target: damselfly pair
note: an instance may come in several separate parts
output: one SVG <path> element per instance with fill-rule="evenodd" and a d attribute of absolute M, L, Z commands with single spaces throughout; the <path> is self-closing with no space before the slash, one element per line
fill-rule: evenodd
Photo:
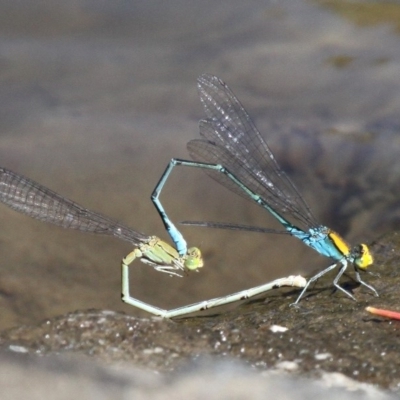
<path fill-rule="evenodd" d="M 203 75 L 197 80 L 200 96 L 208 118 L 200 122 L 200 133 L 204 139 L 189 142 L 188 149 L 194 161 L 172 159 L 152 194 L 152 199 L 176 248 L 154 236 L 147 236 L 98 213 L 86 209 L 31 180 L 6 169 L 0 169 L 0 201 L 17 211 L 37 219 L 66 228 L 112 236 L 129 242 L 137 247 L 122 260 L 122 298 L 124 302 L 159 316 L 170 318 L 248 298 L 280 286 L 292 286 L 303 287 L 302 291 L 294 304 L 298 303 L 310 284 L 339 264 L 343 265 L 333 282 L 335 286 L 354 299 L 351 294 L 338 285 L 338 281 L 350 263 L 354 265 L 357 281 L 377 294 L 375 289 L 361 280 L 359 270 L 365 270 L 373 261 L 367 246 L 362 244 L 351 249 L 339 235 L 328 228 L 318 224 L 294 185 L 278 165 L 271 151 L 258 132 L 245 110 L 227 86 L 215 76 Z M 180 277 L 183 271 L 197 270 L 203 266 L 202 254 L 198 248 L 188 248 L 183 236 L 168 217 L 159 199 L 160 194 L 173 168 L 178 165 L 205 169 L 212 177 L 233 191 L 258 203 L 277 219 L 286 228 L 284 232 L 298 238 L 319 253 L 334 260 L 333 264 L 307 281 L 299 276 L 291 276 L 230 295 L 169 310 L 164 310 L 131 297 L 129 289 L 129 265 L 137 258 L 161 272 Z M 252 230 L 273 233 L 278 231 L 227 224 L 193 222 L 189 224 L 220 228 Z M 299 228 L 288 221 L 282 214 L 288 214 L 304 227 Z"/>

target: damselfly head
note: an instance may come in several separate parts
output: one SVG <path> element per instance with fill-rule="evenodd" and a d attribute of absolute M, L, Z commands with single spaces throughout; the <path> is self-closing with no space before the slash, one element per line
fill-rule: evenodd
<path fill-rule="evenodd" d="M 185 257 L 184 264 L 185 268 L 192 271 L 203 267 L 204 263 L 201 253 L 200 249 L 196 248 L 197 247 L 193 247 L 188 249 L 187 254 Z"/>
<path fill-rule="evenodd" d="M 354 258 L 354 262 L 358 268 L 363 269 L 365 269 L 373 263 L 373 257 L 369 250 L 368 246 L 365 244 L 360 244 L 353 249 Z"/>

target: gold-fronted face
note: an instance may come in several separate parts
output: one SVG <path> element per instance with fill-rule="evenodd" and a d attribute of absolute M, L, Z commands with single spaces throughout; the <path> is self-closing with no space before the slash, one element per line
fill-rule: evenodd
<path fill-rule="evenodd" d="M 189 248 L 187 254 L 184 258 L 184 266 L 189 270 L 196 270 L 203 267 L 204 263 L 201 253 L 200 249 L 199 249 L 195 247 L 191 247 L 193 248 Z"/>
<path fill-rule="evenodd" d="M 365 269 L 373 263 L 373 257 L 369 250 L 368 246 L 364 244 L 360 244 L 355 257 L 354 261 L 355 265 L 361 269 Z"/>

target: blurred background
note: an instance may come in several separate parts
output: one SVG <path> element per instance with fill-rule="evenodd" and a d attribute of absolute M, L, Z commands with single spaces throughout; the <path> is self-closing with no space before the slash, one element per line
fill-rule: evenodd
<path fill-rule="evenodd" d="M 0 1 L 0 165 L 32 178 L 80 204 L 113 217 L 142 232 L 169 240 L 149 196 L 171 157 L 187 158 L 186 142 L 198 136 L 198 119 L 205 117 L 196 90 L 196 78 L 207 71 L 225 80 L 242 102 L 283 167 L 293 179 L 320 222 L 335 229 L 352 242 L 372 240 L 384 232 L 397 227 L 399 222 L 400 128 L 400 5 L 391 2 L 323 1 L 204 1 L 184 0 L 154 1 L 23 0 L 16 2 Z M 18 214 L 0 204 L 0 328 L 29 323 L 69 311 L 92 308 L 124 311 L 133 315 L 146 315 L 120 301 L 120 261 L 133 247 L 116 239 L 63 230 Z M 291 237 L 181 227 L 189 244 L 201 247 L 206 263 L 202 271 L 180 279 L 161 274 L 138 262 L 131 267 L 131 293 L 135 297 L 166 309 L 251 287 L 288 274 L 308 273 L 329 263 Z M 201 171 L 177 168 L 161 197 L 165 208 L 175 222 L 188 219 L 226 221 L 270 227 L 278 226 L 265 211 L 221 187 Z"/>

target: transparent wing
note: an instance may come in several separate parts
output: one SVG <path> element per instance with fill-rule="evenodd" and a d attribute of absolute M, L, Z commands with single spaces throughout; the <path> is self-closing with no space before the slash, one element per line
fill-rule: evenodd
<path fill-rule="evenodd" d="M 0 168 L 0 201 L 15 210 L 36 219 L 65 228 L 106 235 L 113 236 L 131 243 L 137 245 L 148 242 L 149 237 L 123 225 L 107 217 L 84 208 L 72 201 L 29 179 L 4 168 Z"/>
<path fill-rule="evenodd" d="M 202 227 L 219 229 L 234 230 L 246 231 L 260 233 L 268 233 L 290 235 L 290 232 L 286 231 L 273 229 L 269 228 L 246 225 L 231 223 L 224 223 L 209 221 L 183 221 L 179 224 L 190 226 Z"/>
<path fill-rule="evenodd" d="M 259 195 L 279 213 L 290 215 L 306 227 L 319 225 L 293 183 L 277 163 L 273 154 L 239 101 L 225 83 L 215 76 L 205 74 L 198 78 L 198 89 L 208 119 L 200 121 L 200 134 L 204 139 L 189 141 L 188 146 L 189 153 L 194 160 L 198 161 L 221 164 L 237 177 L 242 183 L 254 192 Z M 246 194 L 226 176 L 213 171 L 206 171 L 211 177 L 231 190 L 247 198 Z"/>

